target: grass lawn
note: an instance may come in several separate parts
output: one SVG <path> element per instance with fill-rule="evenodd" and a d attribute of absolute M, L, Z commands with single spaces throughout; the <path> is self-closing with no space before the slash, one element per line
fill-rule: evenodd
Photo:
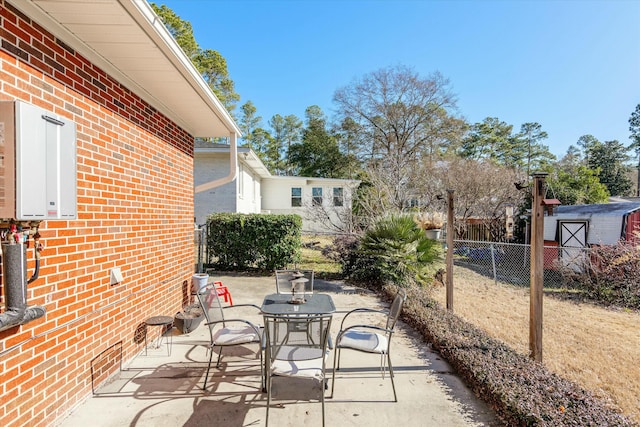
<path fill-rule="evenodd" d="M 335 277 L 341 273 L 341 266 L 337 263 L 329 259 L 322 255 L 322 248 L 332 244 L 334 237 L 323 235 L 303 235 L 302 238 L 303 245 L 301 253 L 301 261 L 297 266 L 302 269 L 311 269 L 315 271 L 316 276 L 326 278 Z"/>
<path fill-rule="evenodd" d="M 633 418 L 635 422 L 640 423 L 640 313 L 627 310 L 618 310 L 551 297 L 545 292 L 543 314 L 543 363 L 552 371 L 583 386 L 601 397 L 612 399 L 625 413 Z M 517 351 L 527 355 L 529 351 L 529 290 L 501 284 L 495 285 L 493 281 L 464 268 L 455 267 L 454 278 L 453 309 L 456 314 L 486 331 L 489 335 L 502 341 Z M 446 301 L 445 287 L 436 287 L 433 297 L 444 306 Z"/>

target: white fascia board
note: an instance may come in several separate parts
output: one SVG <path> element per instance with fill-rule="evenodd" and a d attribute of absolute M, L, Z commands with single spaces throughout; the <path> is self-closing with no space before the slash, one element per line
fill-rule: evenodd
<path fill-rule="evenodd" d="M 211 108 L 214 113 L 225 125 L 229 130 L 230 133 L 235 133 L 238 139 L 242 137 L 242 132 L 229 113 L 208 86 L 203 78 L 158 17 L 146 0 L 119 0 L 123 6 L 155 42 L 158 47 L 163 50 L 169 59 L 173 59 L 178 69 L 186 80 L 189 81 L 194 89 Z M 204 137 L 211 135 L 194 135 Z"/>

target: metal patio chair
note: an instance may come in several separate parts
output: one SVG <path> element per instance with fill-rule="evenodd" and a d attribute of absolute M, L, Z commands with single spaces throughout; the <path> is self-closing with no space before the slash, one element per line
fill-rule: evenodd
<path fill-rule="evenodd" d="M 272 380 L 274 376 L 302 378 L 312 380 L 319 385 L 322 408 L 322 425 L 325 426 L 325 404 L 324 406 L 326 360 L 328 356 L 328 346 L 330 327 L 332 318 L 331 314 L 314 314 L 296 316 L 276 315 L 264 315 L 265 329 L 265 378 L 267 397 L 267 403 L 265 425 L 268 425 L 269 411 L 271 403 Z"/>
<path fill-rule="evenodd" d="M 238 304 L 230 306 L 222 306 L 217 289 L 218 289 L 214 284 L 210 284 L 198 291 L 197 296 L 206 318 L 206 325 L 208 326 L 210 334 L 209 355 L 208 365 L 203 388 L 205 391 L 210 370 L 214 349 L 218 348 L 218 356 L 216 366 L 219 370 L 223 347 L 252 344 L 254 343 L 258 345 L 258 352 L 260 356 L 261 388 L 264 389 L 263 361 L 262 350 L 262 331 L 260 327 L 245 319 L 239 318 L 231 318 L 225 317 L 225 311 L 245 307 L 252 307 L 260 311 L 258 306 L 251 304 Z"/>
<path fill-rule="evenodd" d="M 379 354 L 381 358 L 381 368 L 383 379 L 385 375 L 385 360 L 388 364 L 395 402 L 397 402 L 397 396 L 394 381 L 394 376 L 390 353 L 390 345 L 395 326 L 406 298 L 406 291 L 400 288 L 388 310 L 379 310 L 367 308 L 357 308 L 347 313 L 343 319 L 336 340 L 331 392 L 332 398 L 335 384 L 335 372 L 340 369 L 340 357 L 342 349 L 349 349 L 372 354 Z M 368 324 L 349 324 L 354 322 L 352 319 L 346 322 L 351 315 L 367 313 L 381 314 L 386 317 L 385 327 Z"/>

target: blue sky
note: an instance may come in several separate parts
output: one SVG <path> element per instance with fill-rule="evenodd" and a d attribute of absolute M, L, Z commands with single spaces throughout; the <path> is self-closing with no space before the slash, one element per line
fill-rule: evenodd
<path fill-rule="evenodd" d="M 196 40 L 202 48 L 217 50 L 226 58 L 229 72 L 243 103 L 251 99 L 266 128 L 271 116 L 295 114 L 303 120 L 306 107 L 318 104 L 330 119 L 335 109 L 332 99 L 335 90 L 375 70 L 401 64 L 411 68 L 424 78 L 437 70 L 448 79 L 457 98 L 458 113 L 472 123 L 494 116 L 513 125 L 516 132 L 524 122 L 539 122 L 550 137 L 544 143 L 559 157 L 584 134 L 591 134 L 602 141 L 615 139 L 629 145 L 628 119 L 640 100 L 640 0 L 572 1 L 456 1 L 326 0 L 322 1 L 288 0 L 164 0 L 155 3 L 167 5 L 184 20 L 191 22 Z"/>

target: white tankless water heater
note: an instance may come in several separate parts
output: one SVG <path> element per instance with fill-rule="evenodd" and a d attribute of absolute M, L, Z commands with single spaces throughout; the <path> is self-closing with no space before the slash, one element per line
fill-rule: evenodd
<path fill-rule="evenodd" d="M 1 101 L 0 106 L 0 220 L 14 219 L 20 221 L 61 220 L 77 219 L 77 186 L 76 169 L 77 159 L 76 124 L 70 120 L 39 107 L 20 101 Z"/>

